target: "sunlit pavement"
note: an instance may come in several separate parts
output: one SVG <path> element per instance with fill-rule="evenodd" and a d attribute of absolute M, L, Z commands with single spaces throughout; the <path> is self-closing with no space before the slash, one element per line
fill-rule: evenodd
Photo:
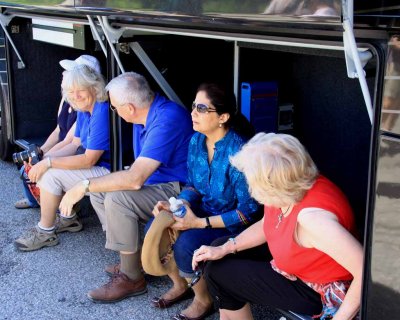
<path fill-rule="evenodd" d="M 21 181 L 15 166 L 10 163 L 0 161 L 0 300 L 0 319 L 16 320 L 23 319 L 34 319 L 38 320 L 51 319 L 125 319 L 146 320 L 169 319 L 175 314 L 185 308 L 189 301 L 184 302 L 165 310 L 161 310 L 151 307 L 150 302 L 151 298 L 162 294 L 170 284 L 169 280 L 164 277 L 154 277 L 146 276 L 148 283 L 148 293 L 137 297 L 130 298 L 114 304 L 95 304 L 86 298 L 86 292 L 104 283 L 109 279 L 103 270 L 106 265 L 115 263 L 118 257 L 115 253 L 104 248 L 105 237 L 99 222 L 87 200 L 82 203 L 82 218 L 84 226 L 84 231 L 74 234 L 66 233 L 59 235 L 60 244 L 54 247 L 26 253 L 19 252 L 14 248 L 13 241 L 20 236 L 22 232 L 35 225 L 39 219 L 39 209 L 31 209 L 19 210 L 14 208 L 14 202 L 23 197 Z M 277 320 L 281 318 L 279 314 L 260 307 L 254 307 L 255 319 Z M 218 319 L 218 312 L 206 319 Z"/>

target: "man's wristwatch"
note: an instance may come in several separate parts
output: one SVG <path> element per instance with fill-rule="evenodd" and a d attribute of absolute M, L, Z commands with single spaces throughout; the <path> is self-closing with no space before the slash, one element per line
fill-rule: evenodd
<path fill-rule="evenodd" d="M 85 193 L 89 193 L 90 192 L 89 189 L 90 184 L 90 180 L 86 179 L 82 181 L 82 183 L 85 187 Z"/>

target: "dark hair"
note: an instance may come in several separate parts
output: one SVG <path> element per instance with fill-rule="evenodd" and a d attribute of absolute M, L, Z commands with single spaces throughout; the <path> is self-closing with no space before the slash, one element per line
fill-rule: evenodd
<path fill-rule="evenodd" d="M 236 98 L 232 90 L 225 87 L 219 84 L 215 83 L 203 83 L 198 87 L 197 92 L 204 91 L 212 104 L 215 107 L 217 114 L 222 115 L 220 114 L 228 113 L 230 117 L 229 118 L 225 125 L 232 128 L 240 135 L 247 140 L 251 138 L 255 134 L 255 130 L 246 118 L 239 112 L 237 107 Z"/>
<path fill-rule="evenodd" d="M 231 91 L 227 90 L 220 85 L 216 83 L 203 83 L 198 87 L 197 92 L 201 91 L 205 92 L 212 105 L 216 108 L 217 114 L 222 115 L 220 114 L 228 113 L 230 116 L 228 121 L 224 124 L 230 128 L 232 121 L 235 116 L 237 112 L 237 107 L 235 95 Z"/>

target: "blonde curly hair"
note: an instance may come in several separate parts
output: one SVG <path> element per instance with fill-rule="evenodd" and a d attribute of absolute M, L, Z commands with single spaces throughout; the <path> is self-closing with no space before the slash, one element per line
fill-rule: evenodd
<path fill-rule="evenodd" d="M 230 160 L 232 165 L 240 171 L 244 173 L 249 185 L 249 189 L 252 197 L 261 203 L 269 206 L 280 207 L 287 206 L 299 202 L 313 185 L 318 174 L 318 169 L 307 151 L 297 138 L 286 134 L 264 133 L 260 133 L 255 136 L 234 156 Z"/>

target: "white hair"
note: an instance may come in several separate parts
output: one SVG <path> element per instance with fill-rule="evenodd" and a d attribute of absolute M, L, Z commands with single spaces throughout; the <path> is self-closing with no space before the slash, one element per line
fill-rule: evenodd
<path fill-rule="evenodd" d="M 133 72 L 126 72 L 111 80 L 106 87 L 106 90 L 111 93 L 113 98 L 117 104 L 121 105 L 130 103 L 139 108 L 143 108 L 149 105 L 152 101 L 154 97 L 154 93 L 151 89 L 145 77 L 137 73 Z"/>
<path fill-rule="evenodd" d="M 100 101 L 99 102 L 108 100 L 107 92 L 106 92 L 104 79 L 102 75 L 91 68 L 90 68 L 85 65 L 81 65 L 71 70 L 65 71 L 64 70 L 63 75 L 62 85 L 61 83 L 63 97 L 68 101 L 68 93 L 71 89 L 76 88 L 88 89 L 95 93 L 96 101 Z"/>

